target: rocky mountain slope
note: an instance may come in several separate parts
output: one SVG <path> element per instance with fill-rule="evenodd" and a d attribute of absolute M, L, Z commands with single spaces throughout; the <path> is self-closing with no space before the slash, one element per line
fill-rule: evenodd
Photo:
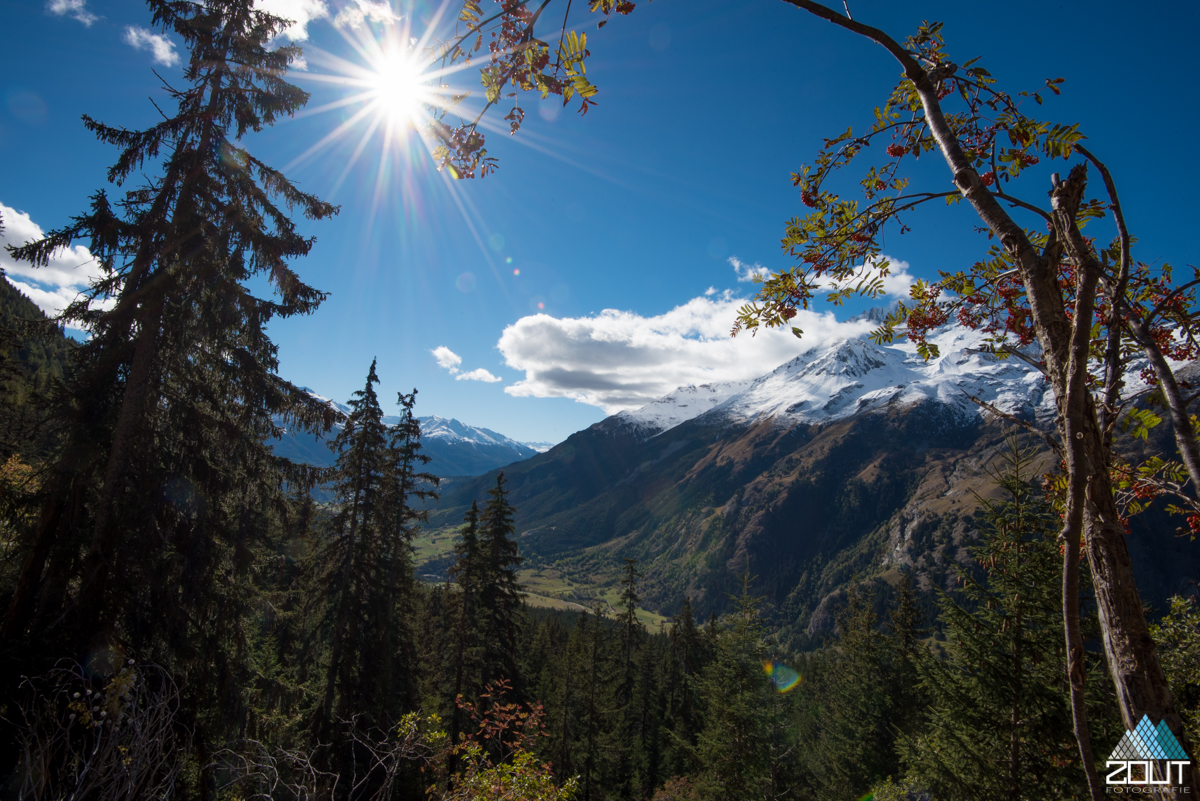
<path fill-rule="evenodd" d="M 612 416 L 542 454 L 506 468 L 524 553 L 535 562 L 554 562 L 568 571 L 604 573 L 628 555 L 640 559 L 645 605 L 670 613 L 687 593 L 702 612 L 722 610 L 739 574 L 748 569 L 780 622 L 805 635 L 818 636 L 832 625 L 832 610 L 850 581 L 864 581 L 883 596 L 902 570 L 913 570 L 931 603 L 933 586 L 948 588 L 956 583 L 953 565 L 967 561 L 966 547 L 976 535 L 976 495 L 992 492 L 987 471 L 1007 448 L 1003 427 L 968 397 L 972 396 L 1019 417 L 1049 425 L 1054 413 L 1052 394 L 1038 370 L 1015 358 L 1002 360 L 981 351 L 979 335 L 951 326 L 936 337 L 942 355 L 926 363 L 908 346 L 881 347 L 856 339 L 808 352 L 753 382 L 682 388 L 641 409 Z M 1140 522 L 1129 541 L 1148 601 L 1161 605 L 1167 594 L 1183 591 L 1200 562 L 1173 534 L 1173 527 Z M 447 483 L 434 520 L 446 526 L 456 523 L 473 497 L 483 499 L 496 473 Z"/>

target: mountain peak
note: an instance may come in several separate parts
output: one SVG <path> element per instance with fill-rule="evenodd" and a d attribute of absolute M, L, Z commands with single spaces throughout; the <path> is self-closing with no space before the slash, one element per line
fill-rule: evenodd
<path fill-rule="evenodd" d="M 620 413 L 597 425 L 634 427 L 647 439 L 696 418 L 717 425 L 773 419 L 782 424 L 827 422 L 887 408 L 905 407 L 933 400 L 952 406 L 960 413 L 978 416 L 982 412 L 967 396 L 975 396 L 1005 411 L 1029 417 L 1053 414 L 1052 397 L 1039 372 L 1019 359 L 1001 360 L 982 351 L 983 334 L 952 324 L 935 332 L 930 341 L 939 346 L 940 357 L 925 362 L 907 341 L 882 346 L 854 337 L 818 346 L 753 381 L 683 387 L 639 409 Z M 887 309 L 869 311 L 881 319 Z"/>

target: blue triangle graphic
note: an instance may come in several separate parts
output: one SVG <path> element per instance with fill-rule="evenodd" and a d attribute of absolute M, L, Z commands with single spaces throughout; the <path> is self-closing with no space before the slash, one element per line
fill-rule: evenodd
<path fill-rule="evenodd" d="M 1167 755 L 1166 759 L 1178 760 L 1187 759 L 1186 754 L 1178 741 L 1165 722 L 1165 720 L 1161 720 L 1156 729 L 1156 738 L 1158 743 L 1162 749 Z"/>
<path fill-rule="evenodd" d="M 1148 715 L 1144 715 L 1135 730 L 1134 734 L 1141 742 L 1144 759 L 1169 759 L 1158 739 L 1158 734 Z"/>

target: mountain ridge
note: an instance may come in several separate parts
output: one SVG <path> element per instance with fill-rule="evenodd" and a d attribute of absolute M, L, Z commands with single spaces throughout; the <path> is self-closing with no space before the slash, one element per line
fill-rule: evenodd
<path fill-rule="evenodd" d="M 978 536 L 977 497 L 993 492 L 988 470 L 1000 465 L 1006 451 L 1006 426 L 970 399 L 977 398 L 1014 417 L 1049 427 L 1056 412 L 1052 394 L 1040 371 L 1029 362 L 986 353 L 982 335 L 950 325 L 932 338 L 941 355 L 926 362 L 909 343 L 881 347 L 857 338 L 813 348 L 754 381 L 680 388 L 639 409 L 612 415 L 544 453 L 505 467 L 523 554 L 534 564 L 551 565 L 567 573 L 613 573 L 625 557 L 637 558 L 644 577 L 640 590 L 647 607 L 669 615 L 686 594 L 700 615 L 724 611 L 738 575 L 749 568 L 770 613 L 800 641 L 822 636 L 834 624 L 832 611 L 851 583 L 866 583 L 876 596 L 886 595 L 900 572 L 912 572 L 930 609 L 936 587 L 953 592 L 970 543 Z M 1160 603 L 1200 561 L 1182 551 L 1169 530 L 1135 521 L 1131 551 L 1172 554 L 1173 565 L 1148 556 L 1138 560 L 1139 582 L 1148 581 L 1147 601 Z M 457 526 L 466 507 L 495 483 L 494 472 L 444 485 L 441 503 L 432 511 L 434 525 Z M 1030 439 L 1034 459 L 1047 470 L 1053 466 L 1039 438 Z"/>
<path fill-rule="evenodd" d="M 538 451 L 530 446 L 486 428 L 472 426 L 451 418 L 431 415 L 416 418 L 421 427 L 423 452 L 432 458 L 425 470 L 440 477 L 478 475 L 536 455 Z M 285 428 L 281 437 L 273 442 L 272 447 L 276 455 L 316 466 L 331 466 L 336 458 L 327 446 L 341 429 L 341 423 L 335 423 L 334 427 L 324 438 L 304 431 Z M 321 395 L 308 388 L 302 388 L 312 396 L 327 403 L 343 415 L 349 414 L 351 407 Z M 384 415 L 383 422 L 388 426 L 396 425 L 401 419 L 395 415 Z"/>

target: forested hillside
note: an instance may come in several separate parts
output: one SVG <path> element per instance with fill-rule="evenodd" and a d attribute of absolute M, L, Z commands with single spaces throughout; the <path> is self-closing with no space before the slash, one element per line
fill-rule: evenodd
<path fill-rule="evenodd" d="M 28 458 L 40 456 L 49 445 L 50 430 L 35 430 L 33 411 L 48 401 L 56 382 L 62 382 L 69 357 L 76 346 L 75 342 L 64 335 L 59 327 L 50 322 L 35 304 L 8 281 L 0 281 L 0 377 L 7 402 L 0 416 L 0 455 L 5 459 L 16 453 Z"/>

